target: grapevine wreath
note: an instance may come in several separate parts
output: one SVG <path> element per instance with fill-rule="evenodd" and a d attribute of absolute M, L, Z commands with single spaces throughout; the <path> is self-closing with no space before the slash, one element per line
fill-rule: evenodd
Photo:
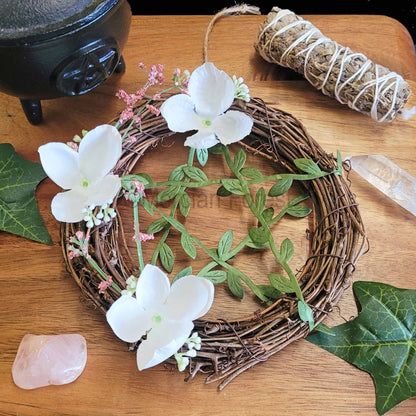
<path fill-rule="evenodd" d="M 307 215 L 299 204 L 308 194 L 313 208 L 309 216 L 309 253 L 305 263 L 291 279 L 275 274 L 269 275 L 271 286 L 250 285 L 260 292 L 259 309 L 249 316 L 228 320 L 221 317 L 210 319 L 197 318 L 193 322 L 192 335 L 174 356 L 189 372 L 187 379 L 192 379 L 199 371 L 207 375 L 207 382 L 219 381 L 220 390 L 242 372 L 265 360 L 289 344 L 306 336 L 313 329 L 319 328 L 320 324 L 331 311 L 350 282 L 357 262 L 367 247 L 365 228 L 355 199 L 344 176 L 348 168 L 339 155 L 328 155 L 308 133 L 300 121 L 285 111 L 270 107 L 260 98 L 249 98 L 244 84 L 234 76 L 233 82 L 237 91 L 228 112 L 250 117 L 252 125 L 248 135 L 237 142 L 242 148 L 233 156 L 229 155 L 227 145 L 214 135 L 216 143 L 210 143 L 209 149 L 196 147 L 196 154 L 201 168 L 193 166 L 173 172 L 160 193 L 160 201 L 174 200 L 191 183 L 210 181 L 200 173 L 207 157 L 228 156 L 229 165 L 236 171 L 237 179 L 216 181 L 219 198 L 235 193 L 242 196 L 240 185 L 262 182 L 261 173 L 244 165 L 246 151 L 275 162 L 278 173 L 269 195 L 278 196 L 283 194 L 295 180 L 303 190 L 303 194 L 288 204 L 285 212 L 276 215 L 266 207 L 266 195 L 264 189 L 251 200 L 254 212 L 260 220 L 259 227 L 251 229 L 245 241 L 256 250 L 273 246 L 273 233 L 268 234 L 274 218 L 291 212 L 294 217 Z M 174 87 L 182 90 L 177 94 L 166 93 L 157 95 L 119 93 L 119 97 L 128 104 L 113 127 L 122 138 L 121 155 L 110 174 L 123 178 L 123 192 L 117 192 L 111 204 L 91 206 L 83 220 L 61 223 L 61 243 L 67 268 L 86 298 L 105 315 L 127 290 L 131 298 L 139 275 L 136 261 L 132 260 L 119 206 L 128 197 L 153 215 L 162 214 L 148 234 L 134 230 L 137 242 L 170 227 L 183 237 L 182 245 L 189 256 L 193 257 L 192 247 L 199 241 L 189 236 L 185 228 L 187 207 L 179 204 L 180 214 L 169 216 L 162 213 L 146 199 L 145 194 L 158 178 L 137 174 L 141 160 L 149 150 L 178 137 L 163 115 L 163 106 L 174 96 L 188 96 L 182 92 L 186 87 L 185 74 L 176 73 Z M 213 262 L 200 276 L 216 284 L 229 285 L 231 292 L 239 298 L 241 282 L 235 286 L 235 271 L 222 254 L 231 248 L 230 234 L 225 232 L 217 250 L 211 251 Z M 275 251 L 286 266 L 293 254 L 293 245 L 286 238 Z M 148 85 L 161 81 L 160 71 L 155 67 L 150 72 Z M 129 345 L 131 350 L 139 349 L 147 334 Z M 207 63 L 195 71 L 218 71 L 213 64 Z M 161 264 L 169 270 L 169 248 Z M 83 138 L 77 137 L 77 142 L 86 140 L 88 133 Z M 173 279 L 180 281 L 185 272 Z M 175 363 L 171 356 L 167 361 Z M 226 266 L 221 271 L 217 266 Z"/>

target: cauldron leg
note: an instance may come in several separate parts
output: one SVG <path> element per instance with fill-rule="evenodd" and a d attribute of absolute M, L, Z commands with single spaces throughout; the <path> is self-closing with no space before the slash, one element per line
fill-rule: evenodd
<path fill-rule="evenodd" d="M 114 70 L 114 72 L 119 73 L 125 72 L 126 67 L 125 62 L 123 57 L 121 56 L 119 61 L 117 65 Z"/>
<path fill-rule="evenodd" d="M 42 109 L 40 100 L 28 99 L 21 99 L 20 101 L 25 114 L 28 120 L 31 124 L 35 125 L 39 124 L 42 120 Z"/>

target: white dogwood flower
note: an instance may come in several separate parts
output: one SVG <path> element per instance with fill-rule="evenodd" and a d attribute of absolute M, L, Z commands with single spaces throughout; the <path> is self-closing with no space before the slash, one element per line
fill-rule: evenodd
<path fill-rule="evenodd" d="M 77 151 L 63 143 L 53 142 L 40 146 L 38 150 L 42 166 L 49 178 L 66 191 L 59 193 L 53 198 L 51 206 L 52 213 L 58 221 L 71 223 L 81 221 L 85 216 L 85 210 L 92 206 L 101 206 L 114 198 L 121 187 L 121 182 L 119 177 L 110 173 L 121 156 L 122 143 L 121 136 L 117 129 L 110 125 L 101 125 L 86 133 L 80 143 Z"/>
<path fill-rule="evenodd" d="M 194 326 L 193 321 L 204 315 L 208 311 L 212 304 L 214 296 L 214 284 L 205 278 L 189 275 L 176 280 L 171 286 L 168 278 L 165 273 L 155 266 L 148 264 L 144 268 L 137 282 L 136 291 L 136 297 L 123 295 L 112 304 L 106 315 L 108 323 L 116 335 L 125 342 L 134 343 L 145 337 L 141 342 L 137 351 L 137 363 L 139 370 L 142 370 L 157 365 L 173 355 L 185 344 Z"/>
<path fill-rule="evenodd" d="M 224 71 L 218 70 L 213 63 L 204 63 L 191 74 L 189 81 L 187 94 L 176 94 L 166 100 L 161 107 L 161 114 L 166 120 L 170 130 L 176 132 L 185 132 L 193 130 L 198 132 L 186 138 L 185 145 L 196 148 L 209 148 L 220 142 L 225 145 L 241 140 L 251 132 L 253 121 L 251 117 L 241 111 L 233 110 L 228 110 L 234 101 L 236 90 L 233 80 Z"/>

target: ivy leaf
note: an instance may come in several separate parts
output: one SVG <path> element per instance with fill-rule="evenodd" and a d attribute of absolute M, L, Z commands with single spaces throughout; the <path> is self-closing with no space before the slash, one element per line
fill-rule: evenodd
<path fill-rule="evenodd" d="M 8 232 L 39 242 L 51 245 L 52 241 L 40 214 L 35 196 L 35 191 L 38 184 L 47 176 L 39 163 L 29 161 L 21 157 L 10 143 L 0 144 L 0 230 Z"/>
<path fill-rule="evenodd" d="M 374 282 L 356 282 L 353 286 L 354 293 L 362 308 L 360 313 L 354 320 L 332 328 L 332 335 L 319 332 L 308 336 L 307 340 L 319 346 L 371 374 L 374 380 L 376 389 L 376 408 L 379 415 L 383 415 L 401 402 L 416 395 L 416 290 L 401 289 L 385 284 Z"/>

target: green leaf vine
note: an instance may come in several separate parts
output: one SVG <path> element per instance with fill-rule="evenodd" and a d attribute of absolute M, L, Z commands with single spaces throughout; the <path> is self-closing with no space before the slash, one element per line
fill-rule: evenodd
<path fill-rule="evenodd" d="M 168 242 L 168 238 L 173 228 L 179 232 L 181 245 L 184 251 L 191 259 L 196 259 L 198 248 L 210 257 L 210 261 L 197 273 L 217 284 L 226 282 L 232 295 L 240 299 L 244 298 L 245 288 L 251 290 L 260 301 L 270 305 L 278 298 L 284 294 L 296 296 L 300 318 L 308 324 L 311 330 L 314 326 L 313 312 L 305 301 L 295 274 L 289 264 L 294 254 L 294 246 L 289 238 L 284 239 L 279 246 L 276 242 L 270 228 L 286 215 L 298 218 L 306 217 L 312 209 L 300 203 L 309 197 L 305 194 L 301 194 L 287 203 L 277 214 L 272 207 L 268 207 L 269 198 L 275 198 L 287 193 L 295 181 L 311 180 L 331 174 L 341 174 L 342 168 L 340 163 L 333 172 L 323 172 L 314 161 L 307 159 L 296 159 L 295 164 L 301 173 L 279 174 L 264 176 L 257 168 L 246 166 L 247 156 L 242 147 L 233 156 L 227 146 L 219 144 L 209 149 L 190 149 L 187 163 L 174 168 L 166 181 L 156 182 L 147 174 L 130 175 L 122 181 L 123 188 L 128 189 L 130 181 L 139 181 L 148 189 L 160 189 L 153 204 L 143 196 L 134 201 L 136 232 L 138 231 L 138 202 L 151 215 L 159 214 L 148 227 L 146 233 L 160 235 L 151 259 L 151 265 L 159 262 L 167 272 L 172 272 L 175 259 L 175 255 Z M 217 196 L 226 197 L 234 194 L 244 197 L 253 215 L 257 218 L 259 226 L 250 228 L 246 236 L 239 241 L 235 241 L 232 229 L 225 231 L 215 248 L 207 248 L 197 236 L 190 234 L 184 225 L 175 218 L 178 212 L 185 218 L 191 209 L 191 199 L 187 191 L 193 188 L 202 188 L 208 186 L 217 186 Z M 270 249 L 276 259 L 287 275 L 269 274 L 270 285 L 256 285 L 250 277 L 230 263 L 244 247 L 260 250 Z M 203 170 L 210 154 L 223 156 L 233 177 L 209 179 Z M 268 191 L 262 185 L 253 197 L 250 187 L 255 184 L 266 184 L 273 183 Z M 167 215 L 159 209 L 156 204 L 170 202 L 170 211 Z M 186 268 L 175 276 L 174 281 L 190 270 Z M 141 253 L 139 245 L 137 252 Z"/>

